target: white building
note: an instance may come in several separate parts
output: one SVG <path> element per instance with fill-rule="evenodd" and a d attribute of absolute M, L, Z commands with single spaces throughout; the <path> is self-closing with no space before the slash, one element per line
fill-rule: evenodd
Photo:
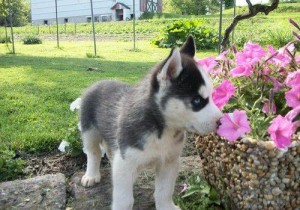
<path fill-rule="evenodd" d="M 94 20 L 97 22 L 123 20 L 127 20 L 132 19 L 133 15 L 133 0 L 122 0 L 118 1 L 114 0 L 93 0 L 93 6 Z M 57 7 L 58 23 L 66 23 L 70 22 L 74 23 L 87 22 L 91 22 L 91 5 L 90 0 L 57 0 Z M 54 24 L 56 20 L 56 13 L 55 0 L 31 0 L 31 8 L 32 24 L 36 25 L 47 24 Z M 162 0 L 135 0 L 135 10 L 136 18 L 138 18 L 145 12 L 162 12 Z"/>

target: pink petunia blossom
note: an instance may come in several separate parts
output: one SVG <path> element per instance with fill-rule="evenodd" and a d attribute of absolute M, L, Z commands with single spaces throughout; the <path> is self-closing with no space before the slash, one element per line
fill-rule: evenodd
<path fill-rule="evenodd" d="M 270 102 L 269 100 L 265 100 L 264 105 L 262 109 L 262 113 L 263 112 L 267 114 L 270 113 L 276 113 L 276 106 L 273 102 L 270 106 Z"/>
<path fill-rule="evenodd" d="M 300 64 L 300 56 L 295 56 L 295 60 L 296 64 Z"/>
<path fill-rule="evenodd" d="M 251 76 L 253 72 L 253 70 L 251 66 L 252 65 L 240 65 L 242 66 L 238 66 L 234 68 L 230 71 L 230 76 L 235 77 L 247 76 Z"/>
<path fill-rule="evenodd" d="M 259 59 L 255 57 L 253 57 L 251 53 L 243 52 L 237 52 L 236 57 L 236 59 L 237 65 L 241 66 L 242 65 L 255 65 L 261 58 Z"/>
<path fill-rule="evenodd" d="M 300 106 L 297 106 L 297 107 L 291 110 L 286 114 L 285 118 L 289 120 L 289 121 L 293 121 L 299 114 L 300 116 Z"/>
<path fill-rule="evenodd" d="M 225 50 L 227 51 L 224 51 L 214 59 L 218 60 L 227 60 L 227 57 L 226 57 L 229 52 L 229 50 Z"/>
<path fill-rule="evenodd" d="M 285 83 L 288 87 L 292 87 L 291 88 L 295 86 L 300 85 L 300 69 L 296 70 L 298 71 L 291 72 L 290 75 L 289 73 L 285 81 Z"/>
<path fill-rule="evenodd" d="M 291 144 L 291 139 L 294 132 L 294 126 L 292 122 L 285 118 L 280 115 L 279 115 L 275 118 L 274 118 L 270 126 L 267 130 L 275 144 L 277 148 L 283 149 L 287 147 Z"/>
<path fill-rule="evenodd" d="M 215 104 L 218 108 L 222 109 L 223 107 L 235 93 L 235 88 L 233 84 L 228 80 L 224 80 L 218 87 L 216 87 L 212 95 L 213 100 Z"/>
<path fill-rule="evenodd" d="M 297 108 L 295 107 L 300 106 L 300 85 L 298 85 L 294 87 L 290 90 L 285 93 L 285 98 L 287 102 L 287 105 L 292 108 Z"/>
<path fill-rule="evenodd" d="M 253 43 L 250 41 L 245 44 L 243 52 L 244 51 L 246 53 L 250 54 L 252 58 L 253 61 L 258 62 L 266 55 L 266 51 L 258 44 L 257 43 Z"/>
<path fill-rule="evenodd" d="M 218 63 L 217 62 L 215 58 L 216 57 L 206 57 L 208 58 L 198 60 L 197 62 L 203 70 L 204 70 L 209 73 L 213 71 L 214 71 L 214 70 Z"/>
<path fill-rule="evenodd" d="M 276 53 L 276 51 L 273 46 L 269 45 L 267 45 L 267 47 L 268 51 L 271 55 Z"/>
<path fill-rule="evenodd" d="M 278 50 L 276 51 L 278 52 L 277 55 L 272 57 L 269 61 L 270 62 L 280 67 L 284 68 L 288 66 L 292 60 L 287 50 L 291 51 L 290 52 L 294 51 L 294 45 L 289 45 L 291 46 L 285 46 L 281 48 Z M 272 54 L 276 53 L 275 49 L 271 46 L 268 46 L 268 51 Z"/>
<path fill-rule="evenodd" d="M 188 190 L 189 187 L 188 184 L 184 183 L 182 186 L 182 189 L 179 194 L 181 194 Z"/>
<path fill-rule="evenodd" d="M 236 110 L 232 113 L 227 113 L 220 119 L 221 124 L 216 133 L 220 136 L 225 137 L 228 141 L 233 142 L 237 140 L 238 138 L 251 131 L 251 130 L 247 116 L 245 111 Z"/>

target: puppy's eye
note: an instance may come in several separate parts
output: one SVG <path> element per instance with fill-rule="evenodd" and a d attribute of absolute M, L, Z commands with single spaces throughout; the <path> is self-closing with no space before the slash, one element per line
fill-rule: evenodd
<path fill-rule="evenodd" d="M 203 99 L 202 97 L 198 96 L 197 96 L 193 98 L 192 101 L 192 105 L 195 106 L 199 106 L 201 103 Z"/>
<path fill-rule="evenodd" d="M 204 107 L 205 107 L 208 102 L 208 98 L 205 99 L 200 96 L 197 96 L 193 98 L 191 102 L 193 110 L 196 111 L 198 111 Z"/>

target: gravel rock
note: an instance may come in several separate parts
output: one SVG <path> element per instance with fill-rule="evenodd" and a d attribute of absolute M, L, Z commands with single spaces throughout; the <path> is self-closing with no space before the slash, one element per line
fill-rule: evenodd
<path fill-rule="evenodd" d="M 300 197 L 300 193 L 299 189 L 300 183 L 300 143 L 297 136 L 293 139 L 292 145 L 287 150 L 283 151 L 277 149 L 272 141 L 256 141 L 248 138 L 232 143 L 214 135 L 199 136 L 196 143 L 201 160 L 201 175 L 214 186 L 218 188 L 221 194 L 229 198 L 231 209 L 249 209 L 253 208 L 253 204 L 256 204 L 255 209 L 272 209 L 276 210 L 287 209 L 299 209 Z"/>

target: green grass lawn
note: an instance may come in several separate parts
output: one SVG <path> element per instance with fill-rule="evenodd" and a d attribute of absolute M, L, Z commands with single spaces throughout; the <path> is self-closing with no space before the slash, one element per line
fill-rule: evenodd
<path fill-rule="evenodd" d="M 15 55 L 7 54 L 8 50 L 4 44 L 0 44 L 0 135 L 1 143 L 12 150 L 27 152 L 39 152 L 55 150 L 66 134 L 69 126 L 76 118 L 77 116 L 69 110 L 70 103 L 79 96 L 89 85 L 98 80 L 108 79 L 119 80 L 131 83 L 136 83 L 156 62 L 160 61 L 169 54 L 169 49 L 159 49 L 151 46 L 148 41 L 141 41 L 137 42 L 137 51 L 132 51 L 133 46 L 132 42 L 98 42 L 98 54 L 101 58 L 87 58 L 85 53 L 93 53 L 93 48 L 92 42 L 61 42 L 62 49 L 56 49 L 56 42 L 45 42 L 41 45 L 24 45 L 19 42 L 16 45 L 16 51 L 20 52 Z M 205 53 L 199 53 L 197 57 L 203 57 L 214 52 L 207 52 Z M 89 67 L 98 68 L 98 71 L 86 71 Z"/>

